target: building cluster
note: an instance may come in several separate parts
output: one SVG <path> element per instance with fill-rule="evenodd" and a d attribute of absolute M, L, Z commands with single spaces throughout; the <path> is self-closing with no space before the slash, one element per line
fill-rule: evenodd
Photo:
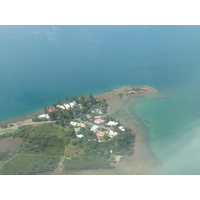
<path fill-rule="evenodd" d="M 82 128 L 86 128 L 91 130 L 97 137 L 99 142 L 102 142 L 104 135 L 107 134 L 111 138 L 117 135 L 119 133 L 110 129 L 112 128 L 107 127 L 110 126 L 110 127 L 118 125 L 120 123 L 113 121 L 109 121 L 108 123 L 104 124 L 108 126 L 106 127 L 103 125 L 99 125 L 105 123 L 106 120 L 105 120 L 103 115 L 102 114 L 101 109 L 97 108 L 91 111 L 91 114 L 86 114 L 85 116 L 86 120 L 88 120 L 90 121 L 89 123 L 86 121 L 86 123 L 79 122 L 73 121 L 70 122 L 71 125 L 74 126 L 74 130 L 77 134 L 76 136 L 79 138 L 81 138 L 85 136 L 82 134 L 78 134 L 78 133 L 81 129 Z M 76 104 L 76 102 L 74 101 L 67 104 L 59 105 L 55 106 L 58 108 L 65 109 L 73 108 Z M 38 118 L 45 118 L 49 119 L 50 118 L 48 114 L 41 114 L 43 115 L 39 115 Z M 56 110 L 53 108 L 47 109 L 48 113 L 50 113 Z M 125 130 L 123 126 L 119 126 L 118 129 L 122 131 L 126 131 Z M 92 122 L 93 120 L 94 124 Z"/>
<path fill-rule="evenodd" d="M 76 105 L 76 102 L 74 101 L 68 104 L 58 105 L 56 107 L 63 109 L 67 109 L 72 108 Z"/>
<path fill-rule="evenodd" d="M 76 102 L 74 101 L 68 104 L 58 105 L 56 107 L 63 109 L 67 109 L 72 108 L 76 105 Z M 48 114 L 42 114 L 37 117 L 40 119 L 44 118 L 49 119 L 50 118 Z M 56 110 L 53 108 L 51 108 L 46 111 L 49 113 L 50 113 Z"/>

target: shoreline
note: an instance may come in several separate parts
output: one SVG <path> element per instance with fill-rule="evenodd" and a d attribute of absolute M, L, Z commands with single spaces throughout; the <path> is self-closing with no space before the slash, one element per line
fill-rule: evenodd
<path fill-rule="evenodd" d="M 108 109 L 108 115 L 115 115 L 125 127 L 130 128 L 135 134 L 134 151 L 133 155 L 121 159 L 115 166 L 118 172 L 123 166 L 129 166 L 124 169 L 124 174 L 146 175 L 150 174 L 154 175 L 155 174 L 160 174 L 163 169 L 162 165 L 156 157 L 152 149 L 150 141 L 150 134 L 148 130 L 143 125 L 142 121 L 134 113 L 136 120 L 140 125 L 137 125 L 131 121 L 133 119 L 127 115 L 129 115 L 130 106 L 129 103 L 136 97 L 140 97 L 149 98 L 147 97 L 165 98 L 165 95 L 159 94 L 157 90 L 149 86 L 149 90 L 141 95 L 141 93 L 128 96 L 125 96 L 120 99 L 118 96 L 114 95 L 112 91 L 108 93 L 102 94 L 98 97 L 106 99 L 109 106 Z M 113 91 L 117 92 L 123 88 L 120 88 Z M 127 118 L 123 118 L 124 115 Z"/>
<path fill-rule="evenodd" d="M 24 123 L 28 121 L 28 122 L 33 119 L 31 118 L 36 115 L 40 114 L 45 110 L 43 109 L 39 109 L 28 113 L 22 114 L 24 115 L 16 116 L 14 117 L 6 120 L 0 121 L 0 126 L 6 124 L 13 124 L 18 125 L 16 124 Z M 140 85 L 132 85 L 130 86 L 126 86 L 120 87 L 111 91 L 104 93 L 102 93 L 94 95 L 92 96 L 99 98 L 107 98 L 113 96 L 117 96 L 117 93 L 119 93 L 126 89 L 130 88 L 131 87 L 140 87 Z M 148 86 L 141 86 L 143 87 L 147 87 L 148 91 L 148 93 L 157 92 L 158 92 L 155 88 Z M 130 95 L 125 97 L 125 98 L 128 97 L 132 96 L 133 94 Z M 134 94 L 135 95 L 133 96 L 137 95 L 139 94 Z M 50 105 L 49 107 L 51 107 Z"/>
<path fill-rule="evenodd" d="M 150 136 L 147 130 L 143 127 L 135 124 L 131 122 L 131 119 L 127 118 L 120 117 L 127 114 L 126 112 L 131 108 L 127 108 L 130 106 L 129 103 L 132 98 L 140 96 L 141 97 L 156 97 L 160 98 L 160 97 L 164 98 L 164 96 L 158 92 L 155 88 L 148 86 L 134 86 L 135 87 L 141 87 L 146 88 L 146 91 L 128 95 L 123 95 L 120 97 L 118 93 L 127 92 L 132 86 L 124 86 L 111 91 L 110 92 L 94 95 L 98 99 L 105 99 L 108 105 L 108 109 L 107 112 L 109 115 L 113 115 L 117 117 L 124 126 L 131 129 L 135 133 L 134 152 L 132 156 L 126 157 L 117 157 L 115 165 L 114 163 L 115 168 L 110 170 L 101 169 L 95 170 L 64 170 L 60 173 L 50 172 L 45 172 L 37 174 L 39 175 L 44 175 L 48 174 L 57 175 L 102 175 L 119 175 L 125 175 L 123 174 L 132 175 L 137 175 L 158 174 L 162 171 L 162 167 L 154 154 L 149 140 Z M 27 122 L 32 121 L 32 117 L 38 113 L 42 112 L 44 110 L 38 110 L 32 113 L 16 119 L 10 120 L 6 120 L 7 125 L 9 123 L 18 124 Z M 141 126 L 142 123 L 139 118 L 137 120 Z"/>
<path fill-rule="evenodd" d="M 5 124 L 9 124 L 18 125 L 22 123 L 30 122 L 31 121 L 32 123 L 32 117 L 36 115 L 38 115 L 43 112 L 44 109 L 40 109 L 29 113 L 24 114 L 20 116 L 13 117 L 13 118 L 2 121 L 0 121 L 0 126 Z"/>
<path fill-rule="evenodd" d="M 121 114 L 125 115 L 128 113 L 120 113 L 125 111 L 125 112 L 129 110 L 129 102 L 136 97 L 140 96 L 145 98 L 146 97 L 166 98 L 163 94 L 159 94 L 157 90 L 149 86 L 146 86 L 149 88 L 148 92 L 131 95 L 124 96 L 121 98 L 115 94 L 132 86 L 124 86 L 126 87 L 121 87 L 112 91 L 94 96 L 100 99 L 106 99 L 108 106 L 108 115 L 115 115 L 125 127 L 130 128 L 135 134 L 134 151 L 133 155 L 127 157 L 121 156 L 116 158 L 116 163 L 111 164 L 116 168 L 107 170 L 108 169 L 104 169 L 92 170 L 94 169 L 86 170 L 64 170 L 60 173 L 56 173 L 51 171 L 40 173 L 37 175 L 153 175 L 160 174 L 163 169 L 162 165 L 160 164 L 153 151 L 151 147 L 150 140 L 150 136 L 147 130 L 143 127 L 131 122 L 131 119 L 125 118 L 120 118 Z M 137 121 L 141 124 L 142 123 L 138 117 Z"/>

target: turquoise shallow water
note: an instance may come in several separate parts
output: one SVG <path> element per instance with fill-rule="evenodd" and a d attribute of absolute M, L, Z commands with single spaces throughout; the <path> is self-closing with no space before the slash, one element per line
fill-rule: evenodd
<path fill-rule="evenodd" d="M 198 87 L 200 83 L 200 26 L 194 26 L 0 26 L 0 121 L 28 113 L 50 104 L 57 99 L 64 100 L 66 96 L 92 93 L 96 94 L 106 92 L 118 87 L 126 85 L 149 85 L 154 87 L 160 92 L 171 97 L 164 99 L 155 99 L 151 98 L 143 99 L 133 108 L 149 129 L 153 149 L 164 165 L 166 174 L 200 174 L 199 167 L 200 160 L 199 155 L 199 132 L 200 110 L 199 104 L 200 100 L 200 91 Z"/>
<path fill-rule="evenodd" d="M 190 112 L 188 112 L 186 108 L 182 107 L 180 102 L 183 97 L 175 96 L 170 98 L 162 99 L 153 98 L 140 100 L 132 110 L 136 113 L 140 119 L 142 119 L 145 126 L 150 134 L 151 142 L 153 150 L 156 155 L 163 165 L 164 169 L 163 174 L 200 174 L 200 164 L 199 159 L 200 151 L 199 147 L 200 139 L 199 135 L 200 127 L 200 119 L 198 118 Z"/>

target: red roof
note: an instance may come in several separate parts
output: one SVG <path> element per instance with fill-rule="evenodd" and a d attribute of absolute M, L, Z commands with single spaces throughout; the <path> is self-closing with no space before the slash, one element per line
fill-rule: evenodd
<path fill-rule="evenodd" d="M 103 137 L 105 134 L 105 132 L 101 131 L 97 131 L 97 134 L 95 135 Z"/>
<path fill-rule="evenodd" d="M 52 108 L 50 109 L 46 110 L 50 113 L 56 110 Z"/>

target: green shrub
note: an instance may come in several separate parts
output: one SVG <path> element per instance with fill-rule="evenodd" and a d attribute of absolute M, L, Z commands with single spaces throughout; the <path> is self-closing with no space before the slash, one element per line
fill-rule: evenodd
<path fill-rule="evenodd" d="M 29 175 L 38 173 L 46 171 L 54 171 L 57 166 L 58 161 L 59 163 L 60 157 L 58 156 L 49 156 L 29 154 L 23 154 L 25 155 L 21 155 L 17 156 L 8 162 L 4 164 L 2 170 L 1 174 L 4 175 Z"/>

